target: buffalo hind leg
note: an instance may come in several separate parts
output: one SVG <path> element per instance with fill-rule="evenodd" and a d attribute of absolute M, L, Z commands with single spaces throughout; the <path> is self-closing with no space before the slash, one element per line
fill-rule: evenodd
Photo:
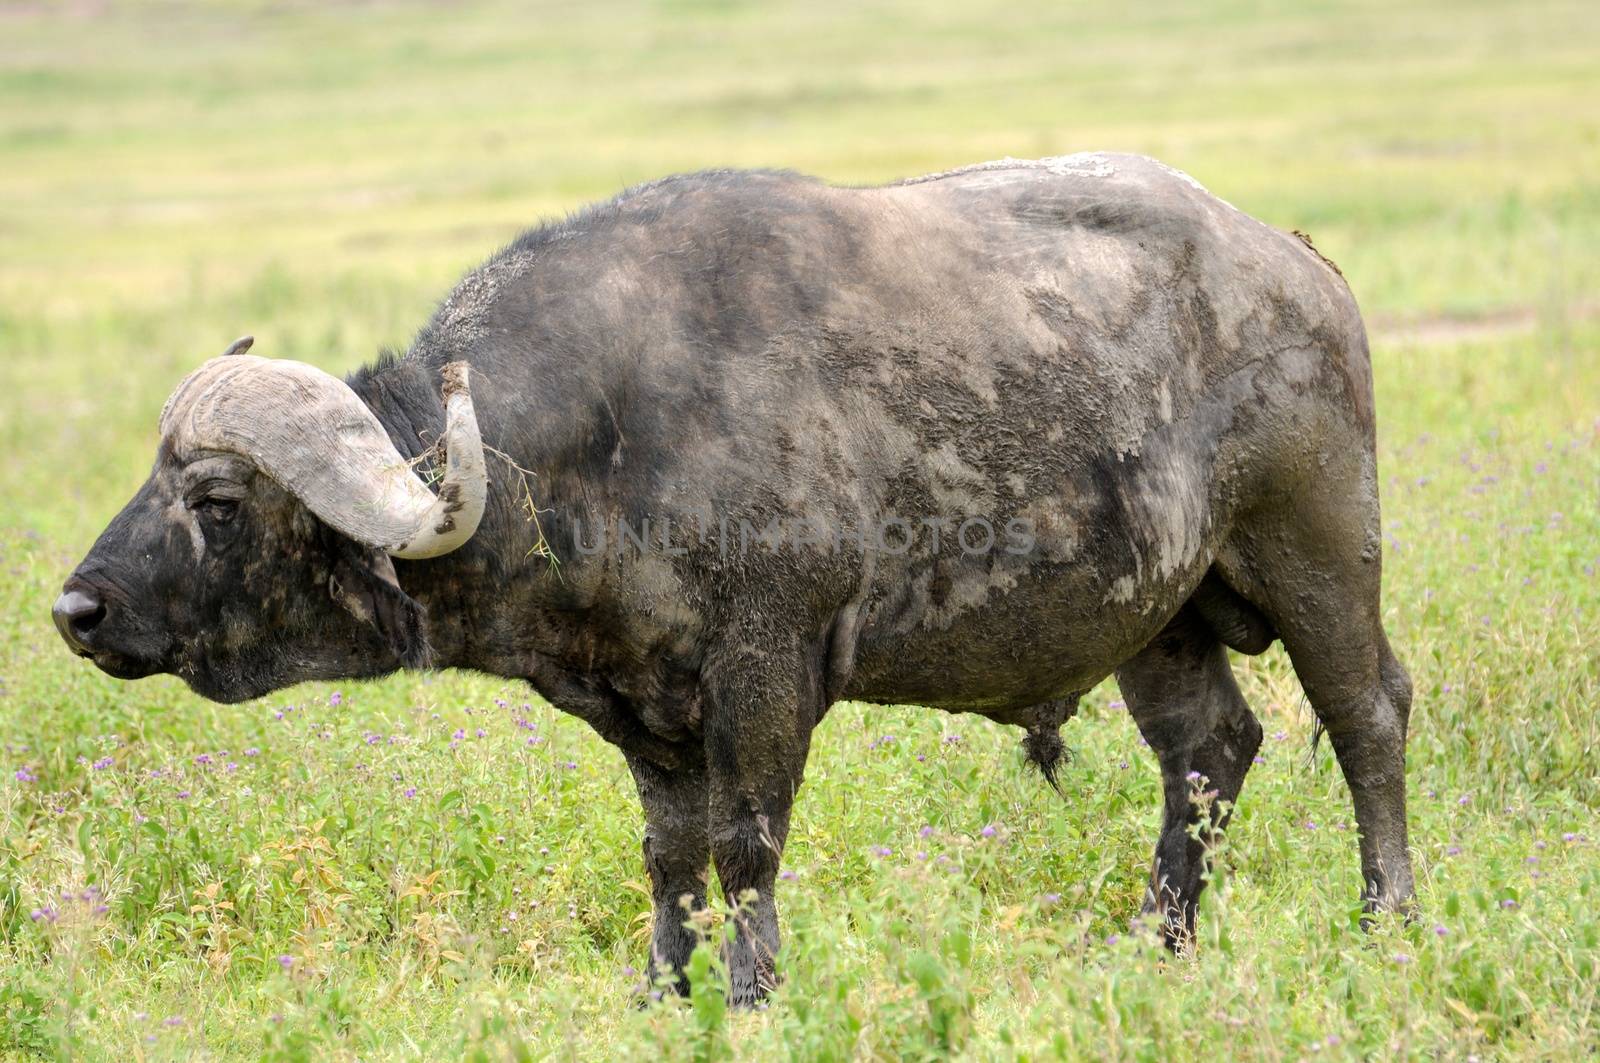
<path fill-rule="evenodd" d="M 713 859 L 726 901 L 737 908 L 735 933 L 725 952 L 734 1006 L 755 1007 L 775 988 L 779 932 L 773 891 L 795 796 L 801 783 L 812 728 L 820 715 L 818 669 L 779 635 L 756 643 L 727 647 L 709 657 L 702 679 L 706 700 L 704 734 L 710 798 L 710 845 Z"/>
<path fill-rule="evenodd" d="M 1262 740 L 1262 728 L 1238 690 L 1224 648 L 1208 624 L 1188 605 L 1146 648 L 1116 671 L 1119 685 L 1138 728 L 1158 757 L 1162 775 L 1164 811 L 1143 911 L 1160 916 L 1164 942 L 1177 952 L 1193 937 L 1198 901 L 1205 882 L 1208 839 L 1226 827 L 1229 815 Z M 1209 807 L 1208 822 L 1199 831 L 1202 807 Z"/>
<path fill-rule="evenodd" d="M 701 764 L 669 771 L 637 755 L 626 755 L 645 813 L 645 828 L 642 846 L 645 866 L 650 879 L 653 905 L 650 973 L 653 978 L 669 978 L 681 993 L 688 989 L 682 973 L 696 944 L 696 934 L 685 925 L 692 913 L 705 907 L 710 856 L 707 823 L 706 774 Z"/>
<path fill-rule="evenodd" d="M 1410 912 L 1415 898 L 1407 835 L 1405 780 L 1405 748 L 1412 697 L 1411 679 L 1392 651 L 1377 618 L 1375 594 L 1369 606 L 1280 612 L 1282 639 L 1310 704 L 1328 736 L 1349 789 L 1359 832 L 1364 906 L 1367 912 Z"/>
<path fill-rule="evenodd" d="M 1411 910 L 1414 888 L 1406 825 L 1405 748 L 1412 698 L 1412 683 L 1391 648 L 1382 625 L 1380 605 L 1381 543 L 1370 444 L 1360 462 L 1326 461 L 1319 469 L 1317 487 L 1254 513 L 1224 560 L 1223 576 L 1266 615 L 1281 638 L 1312 709 L 1329 738 L 1350 791 L 1359 833 L 1364 903 L 1368 913 Z"/>

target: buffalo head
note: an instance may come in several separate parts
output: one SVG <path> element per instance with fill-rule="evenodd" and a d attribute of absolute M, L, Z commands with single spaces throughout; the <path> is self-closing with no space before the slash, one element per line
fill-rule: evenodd
<path fill-rule="evenodd" d="M 236 702 L 306 679 L 371 676 L 428 663 L 424 610 L 399 587 L 391 558 L 434 558 L 466 543 L 478 526 L 485 503 L 487 471 L 464 363 L 443 368 L 445 467 L 436 495 L 404 460 L 373 413 L 347 384 L 310 365 L 246 355 L 247 338 L 187 376 L 167 402 L 160 419 L 161 440 L 151 476 L 111 523 L 67 581 L 52 615 L 67 646 L 114 677 L 132 679 L 163 672 L 178 675 L 203 697 Z"/>

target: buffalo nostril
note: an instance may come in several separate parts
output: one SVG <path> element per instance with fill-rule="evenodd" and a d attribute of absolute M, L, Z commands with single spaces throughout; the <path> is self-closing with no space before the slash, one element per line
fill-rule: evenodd
<path fill-rule="evenodd" d="M 94 592 L 81 589 L 72 589 L 63 593 L 57 600 L 52 611 L 54 621 L 62 637 L 75 650 L 85 653 L 88 649 L 87 641 L 94 629 L 106 616 L 106 605 Z"/>

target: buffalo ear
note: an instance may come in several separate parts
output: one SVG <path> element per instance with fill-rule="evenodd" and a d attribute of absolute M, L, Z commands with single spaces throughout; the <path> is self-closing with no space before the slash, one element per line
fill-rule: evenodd
<path fill-rule="evenodd" d="M 431 661 L 431 650 L 427 641 L 425 609 L 400 588 L 392 560 L 383 550 L 367 548 L 344 539 L 328 583 L 329 593 L 335 602 L 361 621 L 372 624 L 387 644 L 402 667 L 416 669 L 427 668 Z"/>

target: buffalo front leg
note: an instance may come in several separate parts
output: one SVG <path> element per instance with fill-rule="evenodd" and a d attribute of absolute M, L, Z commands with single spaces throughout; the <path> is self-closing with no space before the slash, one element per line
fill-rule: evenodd
<path fill-rule="evenodd" d="M 651 972 L 654 977 L 671 979 L 681 993 L 687 989 L 683 973 L 697 940 L 695 933 L 685 925 L 693 913 L 705 907 L 709 857 L 706 774 L 702 765 L 668 770 L 631 753 L 627 757 L 646 816 L 642 847 L 645 866 L 650 879 L 653 907 L 653 926 L 651 942 Z"/>
<path fill-rule="evenodd" d="M 777 646 L 746 643 L 725 650 L 709 658 L 703 676 L 706 704 L 704 735 L 710 799 L 710 839 L 712 855 L 725 898 L 736 910 L 734 935 L 725 952 L 734 1006 L 749 1007 L 760 1003 L 775 986 L 779 933 L 773 890 L 795 797 L 802 780 L 811 729 L 819 717 L 817 669 L 777 637 Z"/>
<path fill-rule="evenodd" d="M 1158 757 L 1162 773 L 1164 811 L 1143 911 L 1159 915 L 1166 944 L 1176 952 L 1192 940 L 1210 845 L 1224 828 L 1261 741 L 1262 729 L 1237 688 L 1222 644 L 1192 608 L 1186 607 L 1148 646 L 1117 671 L 1118 682 L 1139 730 Z"/>

